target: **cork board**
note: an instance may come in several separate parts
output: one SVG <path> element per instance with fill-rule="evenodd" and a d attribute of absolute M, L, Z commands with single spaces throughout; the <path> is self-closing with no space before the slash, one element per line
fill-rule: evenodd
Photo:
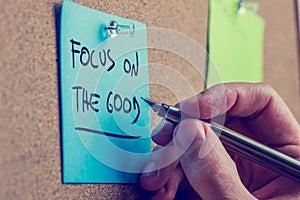
<path fill-rule="evenodd" d="M 85 184 L 69 185 L 61 183 L 61 155 L 60 140 L 57 66 L 56 9 L 62 2 L 57 0 L 37 1 L 30 0 L 14 1 L 0 1 L 0 42 L 2 46 L 0 57 L 0 85 L 1 89 L 0 112 L 0 199 L 137 199 L 146 198 L 147 194 L 136 185 L 106 184 Z M 260 0 L 261 8 L 260 14 L 266 19 L 265 51 L 265 81 L 274 87 L 283 97 L 300 121 L 299 106 L 299 71 L 295 8 L 293 0 L 275 0 L 271 2 Z M 106 1 L 75 1 L 81 4 L 101 11 L 147 23 L 147 26 L 169 28 L 184 33 L 206 48 L 208 10 L 208 0 L 175 2 L 171 0 L 161 1 L 156 0 L 148 1 Z M 149 63 L 157 62 L 180 69 L 184 66 L 190 64 L 185 60 L 170 53 L 158 50 L 150 50 L 149 55 Z M 151 89 L 151 97 L 173 103 L 177 101 L 167 89 L 156 89 L 154 84 Z M 195 83 L 195 90 L 200 90 L 204 87 L 201 81 Z M 150 71 L 150 76 L 156 75 Z M 193 72 L 183 72 L 189 74 Z M 198 77 L 190 78 L 194 80 Z"/>
<path fill-rule="evenodd" d="M 285 101 L 299 122 L 300 120 L 300 95 L 299 48 L 297 28 L 296 1 L 292 0 L 285 1 L 279 0 L 274 0 L 273 3 L 260 0 L 260 15 L 264 18 L 266 22 L 264 52 L 264 81 L 274 87 Z"/>

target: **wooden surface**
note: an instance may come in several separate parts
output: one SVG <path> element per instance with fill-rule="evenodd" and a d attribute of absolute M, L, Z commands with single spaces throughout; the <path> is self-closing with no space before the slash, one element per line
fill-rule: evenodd
<path fill-rule="evenodd" d="M 1 90 L 0 109 L 0 199 L 141 199 L 147 195 L 135 185 L 93 184 L 82 184 L 73 185 L 61 183 L 61 155 L 59 121 L 58 83 L 57 72 L 56 19 L 55 8 L 61 4 L 59 0 L 35 1 L 31 0 L 9 1 L 1 0 L 0 5 L 0 41 L 1 45 L 0 64 L 0 86 Z M 299 74 L 298 53 L 294 0 L 282 0 L 264 1 L 260 0 L 261 6 L 260 14 L 266 19 L 265 50 L 265 81 L 274 87 L 283 97 L 296 116 L 300 119 L 299 98 Z M 169 28 L 183 33 L 195 40 L 206 48 L 208 9 L 208 0 L 197 1 L 193 0 L 179 2 L 170 0 L 162 1 L 157 0 L 147 1 L 105 1 L 76 1 L 81 4 L 101 11 L 141 21 L 147 23 L 148 27 L 158 27 Z M 160 50 L 149 50 L 149 63 L 160 63 L 177 69 L 187 76 L 195 73 L 185 70 L 190 63 L 176 55 Z M 172 103 L 176 102 L 176 98 L 168 88 L 164 89 L 157 85 L 151 84 L 151 96 Z M 203 83 L 201 79 L 199 82 L 195 81 L 193 86 L 196 91 L 203 89 Z M 155 79 L 155 71 L 150 70 L 150 80 Z M 190 78 L 196 81 L 196 76 Z"/>

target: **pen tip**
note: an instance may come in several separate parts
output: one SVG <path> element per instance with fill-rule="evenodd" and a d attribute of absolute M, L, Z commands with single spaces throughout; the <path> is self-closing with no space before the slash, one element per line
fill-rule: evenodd
<path fill-rule="evenodd" d="M 143 97 L 140 98 L 142 99 L 148 104 L 151 106 L 155 104 L 157 102 L 155 102 L 150 99 Z"/>
<path fill-rule="evenodd" d="M 150 106 L 155 112 L 159 111 L 159 110 L 161 106 L 161 104 L 150 99 L 143 97 L 140 98 L 143 99 L 149 106 L 150 104 Z"/>

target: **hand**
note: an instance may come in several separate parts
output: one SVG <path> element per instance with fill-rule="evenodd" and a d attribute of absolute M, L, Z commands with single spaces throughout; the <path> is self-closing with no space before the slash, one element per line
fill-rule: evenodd
<path fill-rule="evenodd" d="M 300 161 L 300 129 L 299 125 L 283 101 L 273 89 L 264 84 L 238 83 L 230 83 L 223 85 L 217 85 L 190 99 L 183 101 L 180 105 L 183 112 L 196 119 L 185 119 L 175 127 L 170 123 L 165 121 L 153 131 L 152 138 L 158 145 L 150 157 L 149 162 L 140 178 L 140 185 L 148 190 L 154 191 L 153 199 L 173 199 L 179 187 L 187 189 L 186 200 L 189 196 L 193 199 L 201 198 L 206 199 L 269 199 L 273 198 L 280 199 L 300 199 L 300 183 L 254 163 L 237 155 L 232 152 L 226 151 L 216 134 L 205 124 L 198 119 L 222 118 L 226 112 L 225 126 L 244 134 L 249 137 L 267 145 Z M 173 149 L 162 153 L 155 153 L 167 147 Z M 169 165 L 164 164 L 169 159 Z"/>

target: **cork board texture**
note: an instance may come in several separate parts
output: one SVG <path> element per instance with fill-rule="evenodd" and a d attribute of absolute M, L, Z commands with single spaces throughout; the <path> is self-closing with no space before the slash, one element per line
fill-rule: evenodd
<path fill-rule="evenodd" d="M 0 1 L 1 42 L 3 46 L 0 56 L 1 74 L 1 94 L 0 161 L 0 199 L 144 199 L 148 195 L 135 185 L 107 184 L 79 184 L 75 185 L 61 184 L 61 156 L 59 118 L 57 54 L 56 31 L 56 8 L 61 6 L 61 1 L 20 1 L 16 2 Z M 190 1 L 186 2 L 162 1 L 155 0 L 153 1 L 75 1 L 80 4 L 100 11 L 144 22 L 149 26 L 169 28 L 179 31 L 189 36 L 204 46 L 206 45 L 206 41 L 208 6 L 208 1 Z M 149 55 L 149 63 L 159 61 L 165 65 L 178 67 L 185 66 L 186 62 L 173 55 L 163 52 L 157 52 L 151 51 Z"/>
<path fill-rule="evenodd" d="M 1 45 L 0 64 L 0 86 L 1 90 L 0 113 L 0 199 L 140 199 L 144 199 L 149 195 L 136 185 L 114 184 L 62 184 L 61 171 L 61 147 L 60 140 L 58 87 L 57 42 L 56 22 L 57 10 L 61 5 L 61 1 L 55 0 L 36 1 L 30 0 L 21 0 L 19 1 L 0 1 L 0 41 Z M 261 5 L 260 13 L 266 20 L 264 72 L 264 80 L 275 88 L 285 100 L 299 121 L 299 69 L 295 9 L 294 0 L 275 0 L 271 1 L 259 1 Z M 171 0 L 161 1 L 156 0 L 148 1 L 122 1 L 85 1 L 75 0 L 79 4 L 104 12 L 140 21 L 146 23 L 148 27 L 158 27 L 169 28 L 185 34 L 193 39 L 206 48 L 208 15 L 208 0 L 197 1 L 193 0 L 176 2 Z M 190 65 L 187 61 L 170 53 L 158 50 L 149 50 L 149 63 L 158 62 L 181 70 L 188 76 L 195 73 L 185 71 L 183 66 Z M 175 104 L 176 100 L 171 92 L 156 85 L 151 85 L 151 98 Z M 203 88 L 203 83 L 196 77 L 190 76 L 196 90 L 200 92 Z M 155 77 L 157 72 L 150 71 L 150 78 Z"/>

